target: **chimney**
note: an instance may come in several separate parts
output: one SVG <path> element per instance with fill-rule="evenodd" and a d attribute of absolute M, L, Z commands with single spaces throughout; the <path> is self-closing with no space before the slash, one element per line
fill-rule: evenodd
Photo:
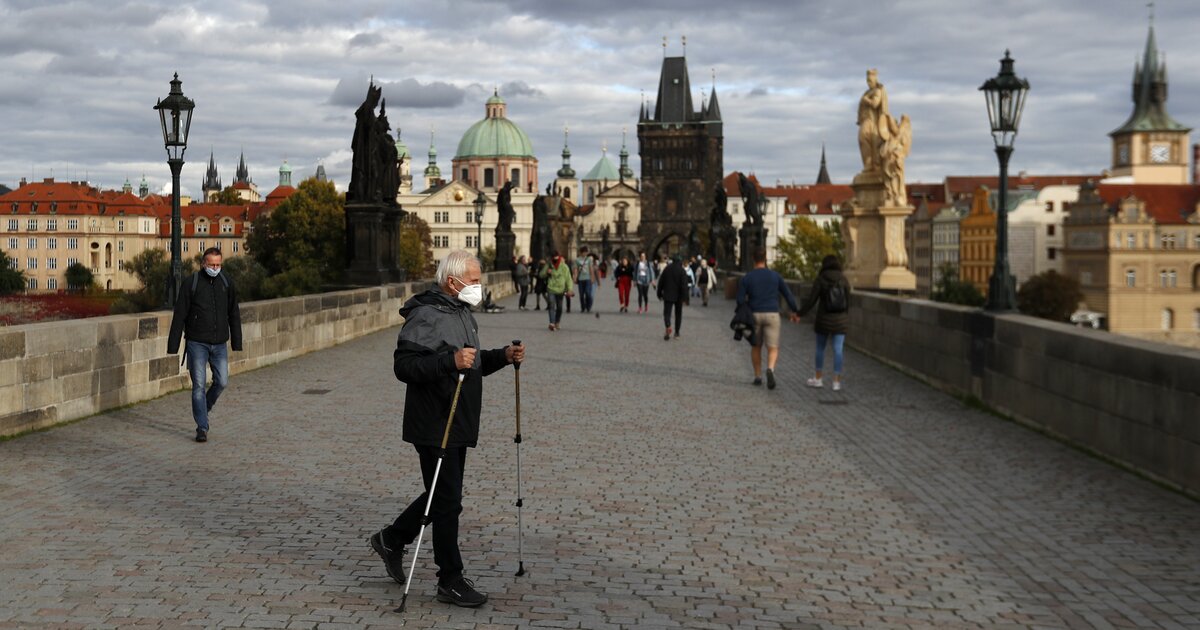
<path fill-rule="evenodd" d="M 19 188 L 25 187 L 24 186 L 28 183 L 25 177 L 22 177 L 19 182 L 18 187 Z"/>

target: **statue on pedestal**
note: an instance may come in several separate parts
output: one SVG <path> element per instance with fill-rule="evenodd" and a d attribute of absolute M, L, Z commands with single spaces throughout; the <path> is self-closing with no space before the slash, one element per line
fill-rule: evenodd
<path fill-rule="evenodd" d="M 512 224 L 516 214 L 511 201 L 511 192 L 516 186 L 510 180 L 501 188 L 497 195 L 498 221 L 496 230 L 496 234 L 507 233 L 512 233 Z"/>
<path fill-rule="evenodd" d="M 863 165 L 862 176 L 873 175 L 884 183 L 884 205 L 900 207 L 907 204 L 906 188 L 904 178 L 904 162 L 911 149 L 911 122 L 907 115 L 902 116 L 899 122 L 890 114 L 886 89 L 879 81 L 875 68 L 867 71 L 868 88 L 861 97 L 858 110 L 859 144 Z"/>
<path fill-rule="evenodd" d="M 738 172 L 739 183 L 739 187 L 743 201 L 746 217 L 746 224 L 754 226 L 762 226 L 762 217 L 760 205 L 760 194 L 756 185 L 746 177 L 742 172 Z"/>
<path fill-rule="evenodd" d="M 402 275 L 398 264 L 400 225 L 405 212 L 398 207 L 396 196 L 399 186 L 399 162 L 395 142 L 389 134 L 390 126 L 386 114 L 386 103 L 382 99 L 382 89 L 371 82 L 366 97 L 355 113 L 356 123 L 351 145 L 353 154 L 351 181 L 347 192 L 345 214 L 346 238 L 347 282 L 359 285 L 375 285 L 397 280 Z M 375 106 L 379 106 L 379 117 L 375 115 Z"/>
<path fill-rule="evenodd" d="M 533 202 L 532 206 L 533 212 L 533 224 L 531 236 L 530 252 L 534 261 L 549 258 L 553 249 L 548 208 L 545 195 L 538 195 Z"/>

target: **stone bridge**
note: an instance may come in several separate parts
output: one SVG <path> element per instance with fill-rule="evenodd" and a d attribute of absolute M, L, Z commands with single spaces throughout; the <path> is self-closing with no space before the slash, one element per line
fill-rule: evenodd
<path fill-rule="evenodd" d="M 392 613 L 402 594 L 365 541 L 418 492 L 419 476 L 412 450 L 399 438 L 403 388 L 390 373 L 396 327 L 238 375 L 214 412 L 209 443 L 194 444 L 187 392 L 178 392 L 0 443 L 0 628 L 252 627 L 261 628 L 492 628 L 1200 627 L 1200 504 L 1184 495 L 941 391 L 856 351 L 848 351 L 844 391 L 806 389 L 813 347 L 809 326 L 785 326 L 777 390 L 752 386 L 747 347 L 728 335 L 729 302 L 686 307 L 681 340 L 663 341 L 659 315 L 616 314 L 615 290 L 606 285 L 598 297 L 599 318 L 568 313 L 559 332 L 547 331 L 544 312 L 517 312 L 512 297 L 504 314 L 478 316 L 485 346 L 525 339 L 530 357 L 522 370 L 525 576 L 517 578 L 513 372 L 507 369 L 486 379 L 481 445 L 469 453 L 461 538 L 468 574 L 492 600 L 479 610 L 458 609 L 434 602 L 432 554 L 427 540 L 405 614 Z"/>

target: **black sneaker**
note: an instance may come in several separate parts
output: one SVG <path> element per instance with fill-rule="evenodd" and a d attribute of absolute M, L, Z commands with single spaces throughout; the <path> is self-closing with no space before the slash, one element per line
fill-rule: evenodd
<path fill-rule="evenodd" d="M 488 598 L 486 594 L 476 591 L 473 587 L 473 582 L 461 576 L 446 581 L 438 583 L 436 599 L 441 602 L 453 604 L 462 607 L 476 607 L 485 603 Z"/>
<path fill-rule="evenodd" d="M 397 548 L 388 547 L 384 541 L 382 530 L 370 536 L 369 542 L 371 546 L 384 562 L 388 576 L 400 584 L 405 584 L 406 576 L 403 567 L 403 558 L 406 553 L 404 546 Z"/>
<path fill-rule="evenodd" d="M 761 386 L 763 382 L 762 378 L 760 377 L 755 377 L 753 381 L 753 385 L 756 386 Z"/>
<path fill-rule="evenodd" d="M 196 429 L 195 442 L 203 443 L 207 441 L 207 432 L 202 429 Z"/>
<path fill-rule="evenodd" d="M 775 389 L 776 386 L 776 382 L 773 370 L 769 369 L 766 370 L 767 384 L 768 389 Z"/>

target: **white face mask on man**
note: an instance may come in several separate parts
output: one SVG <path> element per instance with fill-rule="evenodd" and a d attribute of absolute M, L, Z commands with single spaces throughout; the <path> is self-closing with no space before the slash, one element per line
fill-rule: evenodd
<path fill-rule="evenodd" d="M 466 284 L 460 279 L 451 277 L 464 286 L 457 295 L 458 299 L 471 306 L 476 306 L 483 300 L 482 284 Z"/>

